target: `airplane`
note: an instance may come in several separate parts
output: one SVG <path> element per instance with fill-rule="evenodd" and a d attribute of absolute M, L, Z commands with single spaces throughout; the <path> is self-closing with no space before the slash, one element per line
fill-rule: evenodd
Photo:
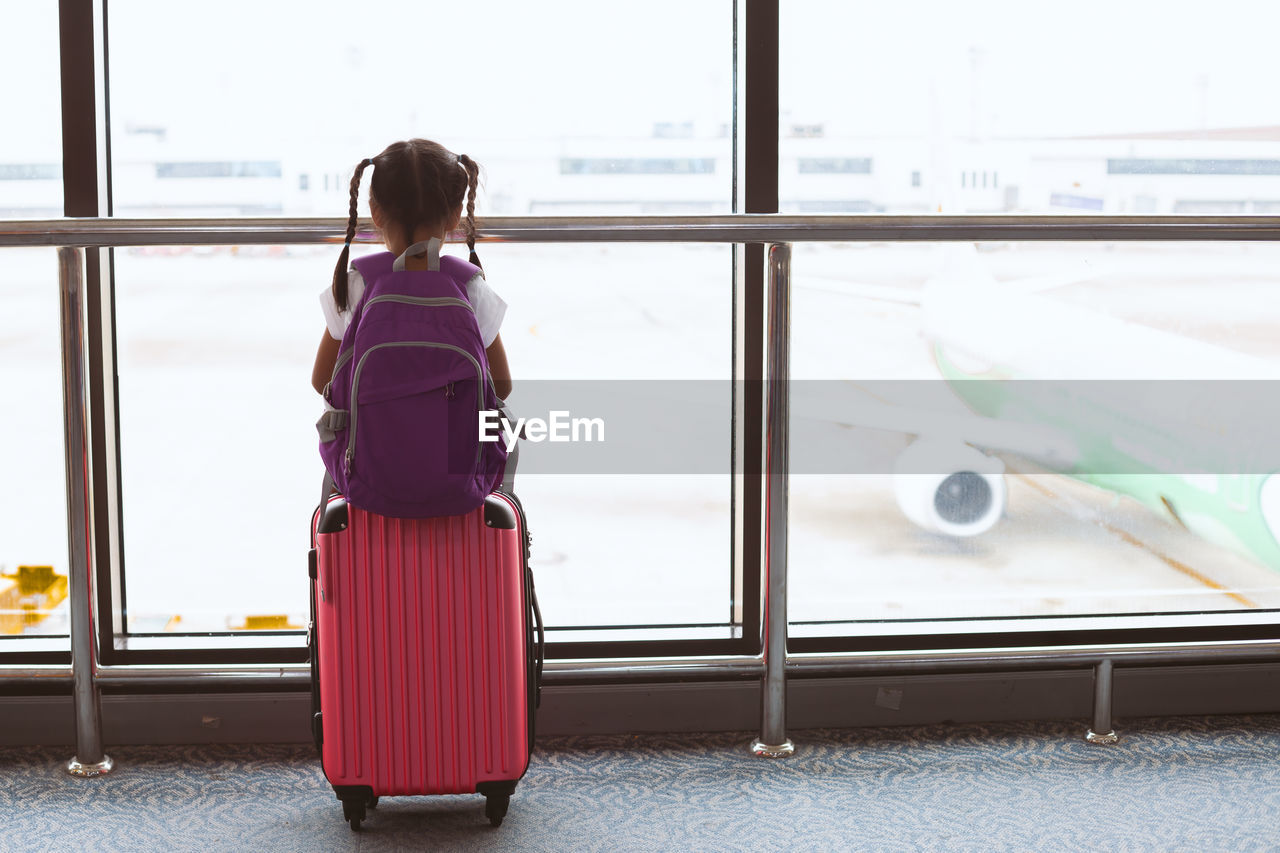
<path fill-rule="evenodd" d="M 1045 296 L 1046 292 L 1084 277 L 1070 274 L 998 283 L 978 260 L 974 245 L 952 250 L 942 271 L 927 281 L 918 296 L 877 286 L 851 286 L 864 297 L 916 304 L 923 310 L 923 334 L 939 376 L 965 410 L 900 405 L 857 393 L 819 403 L 840 425 L 898 432 L 914 438 L 892 464 L 895 499 L 904 516 L 923 529 L 950 537 L 975 537 L 993 528 L 1005 514 L 1008 498 L 1005 462 L 997 454 L 1013 454 L 1037 466 L 1134 499 L 1203 538 L 1280 570 L 1280 453 L 1269 426 L 1280 421 L 1280 404 L 1269 399 L 1264 382 L 1280 379 L 1280 364 L 1109 315 L 1095 308 Z"/>

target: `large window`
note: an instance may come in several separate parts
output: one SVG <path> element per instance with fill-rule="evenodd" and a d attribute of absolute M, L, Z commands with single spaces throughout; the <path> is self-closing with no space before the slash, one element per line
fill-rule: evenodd
<path fill-rule="evenodd" d="M 52 249 L 9 249 L 0 254 L 6 272 L 0 294 L 5 303 L 0 315 L 0 385 L 5 388 L 4 416 L 0 418 L 0 446 L 8 448 L 4 477 L 9 486 L 0 490 L 0 636 L 67 633 L 67 604 L 68 552 L 62 386 L 59 321 L 58 261 Z"/>
<path fill-rule="evenodd" d="M 1280 375 L 1280 353 L 1268 344 L 1277 254 L 1273 244 L 998 244 L 798 245 L 794 258 L 794 443 L 791 516 L 792 618 L 800 637 L 1097 627 L 1096 615 L 1136 615 L 1124 625 L 1271 621 L 1280 602 L 1276 518 L 1269 502 L 1270 448 L 1238 435 L 1244 423 L 1265 421 L 1266 383 Z M 1048 20 L 1042 8 L 1001 0 L 972 3 L 835 4 L 806 0 L 780 7 L 780 209 L 794 212 L 1152 214 L 1269 214 L 1280 196 L 1280 122 L 1258 83 L 1271 77 L 1264 33 L 1280 21 L 1266 3 L 1232 2 L 1195 17 L 1157 13 L 1149 4 L 1076 3 L 1071 15 Z M 1222 459 L 1213 452 L 1231 441 L 1249 445 L 1253 458 Z M 864 169 L 815 169 L 815 164 L 865 163 Z"/>
<path fill-rule="evenodd" d="M 475 158 L 483 169 L 476 214 L 727 212 L 732 206 L 733 37 L 731 4 L 651 5 L 628 22 L 625 41 L 613 35 L 617 20 L 595 3 L 558 4 L 555 10 L 510 1 L 477 9 L 431 10 L 415 2 L 380 4 L 376 14 L 395 26 L 341 26 L 354 12 L 338 2 L 298 8 L 238 2 L 203 11 L 200 40 L 165 38 L 172 12 L 166 3 L 125 0 L 110 4 L 113 210 L 121 216 L 347 215 L 352 167 L 394 140 L 422 135 Z M 136 248 L 115 253 L 126 627 L 137 633 L 295 628 L 307 621 L 307 586 L 298 569 L 322 474 L 313 426 L 321 406 L 307 379 L 323 323 L 317 296 L 330 279 L 338 247 Z M 610 429 L 623 430 L 641 411 L 673 406 L 668 391 L 692 379 L 715 385 L 713 434 L 694 471 L 683 460 L 655 466 L 652 456 L 666 450 L 657 436 L 630 458 L 615 455 L 566 467 L 543 446 L 526 443 L 518 483 L 535 537 L 532 552 L 544 614 L 552 629 L 667 625 L 667 636 L 726 638 L 733 571 L 731 498 L 732 254 L 727 247 L 608 246 L 482 247 L 487 277 L 510 306 L 501 331 L 515 378 L 511 404 L 519 415 L 546 418 L 571 399 L 588 417 L 609 406 Z M 368 216 L 368 174 L 360 191 L 360 215 Z"/>
<path fill-rule="evenodd" d="M 896 213 L 947 213 L 1270 214 L 1280 199 L 1280 121 L 1264 82 L 1273 78 L 1270 35 L 1280 24 L 1280 8 L 1255 0 L 1216 3 L 1211 13 L 1188 15 L 1148 3 L 1078 2 L 1065 15 L 1014 0 L 992 0 L 951 4 L 924 1 L 872 4 L 802 0 L 780 4 L 780 192 L 783 211 L 845 210 Z M 868 170 L 819 171 L 814 162 L 870 162 Z"/>
<path fill-rule="evenodd" d="M 728 212 L 732 202 L 732 5 L 654 2 L 621 24 L 612 9 L 580 0 L 547 6 L 509 0 L 480 7 L 427 5 L 401 0 L 358 11 L 334 0 L 297 6 L 236 0 L 207 7 L 178 23 L 172 4 L 151 0 L 120 0 L 109 5 L 113 177 L 117 215 L 271 214 L 346 215 L 349 179 L 355 164 L 398 139 L 424 136 L 474 158 L 484 170 L 480 215 L 625 212 Z M 200 38 L 173 38 L 174 28 L 198 28 Z"/>
<path fill-rule="evenodd" d="M 357 13 L 347 4 L 220 3 L 182 14 L 158 0 L 90 2 L 99 46 L 65 66 L 96 81 L 97 151 L 62 163 L 57 8 L 33 3 L 0 66 L 15 81 L 0 98 L 17 131 L 0 136 L 0 217 L 58 216 L 64 191 L 114 217 L 345 217 L 353 166 L 399 138 L 432 137 L 482 164 L 479 217 L 713 214 L 744 210 L 787 214 L 1076 214 L 1220 214 L 1280 213 L 1280 122 L 1265 89 L 1278 13 L 1264 4 L 1232 0 L 1197 18 L 1087 0 L 1053 23 L 1024 2 L 779 3 L 777 68 L 758 23 L 772 25 L 772 4 L 655 2 L 627 14 L 589 2 L 440 7 L 400 0 Z M 1277 244 L 1084 242 L 795 244 L 792 277 L 791 619 L 809 646 L 876 633 L 946 635 L 1006 626 L 1264 623 L 1280 605 L 1279 506 L 1269 445 L 1232 430 L 1272 421 L 1256 403 L 1273 374 Z M 514 373 L 516 415 L 545 419 L 563 408 L 641 441 L 575 451 L 528 443 L 517 485 L 527 504 L 543 611 L 559 639 L 733 639 L 732 651 L 754 652 L 761 606 L 763 400 L 764 374 L 767 308 L 754 246 L 518 242 L 481 245 L 489 281 L 510 305 L 502 330 Z M 100 599 L 117 632 L 160 635 L 123 651 L 167 649 L 168 635 L 282 629 L 289 637 L 214 638 L 212 645 L 296 650 L 308 611 L 301 556 L 320 483 L 310 366 L 323 325 L 316 295 L 329 281 L 337 246 L 122 247 L 91 271 L 92 375 L 100 398 L 93 469 Z M 22 408 L 1 427 L 24 489 L 9 491 L 0 539 L 0 606 L 66 574 L 66 543 L 53 252 L 12 250 L 0 345 Z M 1219 446 L 1252 448 L 1247 460 L 1213 458 Z M 22 630 L 61 630 L 48 614 Z M 366 177 L 357 212 L 369 215 Z"/>
<path fill-rule="evenodd" d="M 319 495 L 321 474 L 313 424 L 319 413 L 319 399 L 309 384 L 310 364 L 322 328 L 316 296 L 331 272 L 335 250 L 316 247 L 221 247 L 195 250 L 179 248 L 118 250 L 115 254 L 123 531 L 127 627 L 138 633 L 304 627 L 308 611 L 306 577 L 301 571 L 308 543 L 308 522 Z"/>
<path fill-rule="evenodd" d="M 575 248 L 573 264 L 565 263 L 565 247 L 497 247 L 483 250 L 487 279 L 510 305 L 501 331 L 516 382 L 509 401 L 518 416 L 548 421 L 557 410 L 604 421 L 604 455 L 525 441 L 517 481 L 535 538 L 532 552 L 544 613 L 551 627 L 684 625 L 685 636 L 728 636 L 707 628 L 727 622 L 731 572 L 730 455 L 731 285 L 728 248 L 605 245 Z M 308 383 L 311 361 L 323 327 L 317 296 L 331 275 L 336 247 L 228 247 L 203 249 L 135 249 L 116 252 L 121 448 L 128 627 L 138 633 L 291 628 L 306 624 L 308 605 L 302 558 L 322 473 L 313 426 L 322 403 Z M 690 403 L 688 389 L 697 390 L 700 444 L 672 449 L 669 432 L 644 433 L 651 416 L 658 429 L 691 430 L 693 423 L 674 414 Z"/>
<path fill-rule="evenodd" d="M 67 633 L 66 579 L 68 569 L 57 258 L 53 250 L 15 249 L 0 254 L 5 270 L 0 282 L 0 383 L 5 389 L 4 417 L 0 417 L 0 446 L 7 448 L 6 487 L 0 491 L 0 636 Z M 56 4 L 32 4 L 19 15 L 22 35 L 11 39 L 0 54 L 0 74 L 9 84 L 0 89 L 0 115 L 4 116 L 6 132 L 0 133 L 0 217 L 54 217 L 62 214 L 62 180 L 58 51 L 58 12 Z"/>
<path fill-rule="evenodd" d="M 17 17 L 6 24 L 21 36 L 13 36 L 0 54 L 0 74 L 9 83 L 0 90 L 0 115 L 4 116 L 5 130 L 0 136 L 0 217 L 52 217 L 61 215 L 63 207 L 57 4 L 23 4 L 21 13 L 9 8 L 6 13 Z"/>
<path fill-rule="evenodd" d="M 1274 244 L 984 243 L 802 246 L 795 249 L 791 515 L 792 616 L 798 636 L 921 631 L 920 621 L 948 622 L 964 618 L 1195 614 L 1189 621 L 1266 624 L 1280 607 L 1280 515 L 1274 475 L 1280 468 L 1280 443 L 1273 434 L 1280 363 L 1274 291 L 1280 284 L 1280 247 Z M 1187 624 L 1182 615 L 1127 624 Z M 1050 619 L 1039 627 L 1084 623 Z"/>

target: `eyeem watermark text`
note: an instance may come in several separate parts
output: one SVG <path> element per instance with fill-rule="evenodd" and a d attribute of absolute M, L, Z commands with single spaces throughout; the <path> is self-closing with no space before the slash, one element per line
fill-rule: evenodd
<path fill-rule="evenodd" d="M 548 419 L 518 417 L 514 423 L 502 417 L 501 412 L 496 410 L 480 410 L 479 415 L 479 441 L 484 442 L 496 442 L 501 435 L 506 437 L 506 447 L 513 447 L 518 436 L 532 442 L 605 442 L 605 426 L 603 418 L 573 418 L 568 411 L 550 410 Z"/>

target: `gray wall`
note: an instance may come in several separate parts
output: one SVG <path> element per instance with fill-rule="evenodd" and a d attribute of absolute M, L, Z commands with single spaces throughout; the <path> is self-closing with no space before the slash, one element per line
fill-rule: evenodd
<path fill-rule="evenodd" d="M 1090 670 L 882 677 L 791 679 L 788 690 L 788 728 L 883 726 L 1035 719 L 1080 719 L 1082 737 L 1092 716 L 1093 676 Z M 538 721 L 539 734 L 552 735 L 625 732 L 754 731 L 759 727 L 760 690 L 756 681 L 635 685 L 545 686 Z M 104 743 L 110 744 L 293 742 L 310 741 L 308 693 L 208 693 L 157 695 L 103 695 Z M 1280 712 L 1280 663 L 1119 669 L 1115 670 L 1113 715 L 1117 732 L 1123 737 L 1125 717 Z M 74 731 L 70 696 L 0 696 L 0 745 L 73 745 Z"/>

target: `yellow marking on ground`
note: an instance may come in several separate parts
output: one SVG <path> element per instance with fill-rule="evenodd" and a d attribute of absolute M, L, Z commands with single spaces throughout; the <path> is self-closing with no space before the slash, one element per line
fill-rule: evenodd
<path fill-rule="evenodd" d="M 534 336 L 538 336 L 538 328 L 537 323 L 529 327 L 529 333 Z"/>
<path fill-rule="evenodd" d="M 66 575 L 57 574 L 51 565 L 20 565 L 14 574 L 0 574 L 0 634 L 22 634 L 26 628 L 37 624 L 44 619 L 67 597 L 68 579 Z"/>
<path fill-rule="evenodd" d="M 260 615 L 247 615 L 242 625 L 231 626 L 232 630 L 256 631 L 261 630 L 281 630 L 298 629 L 302 626 L 290 624 L 287 614 L 262 614 Z"/>
<path fill-rule="evenodd" d="M 1233 591 L 1184 563 L 1160 552 L 1127 531 L 1100 519 L 1094 519 L 1098 524 L 1127 543 L 1145 550 L 1175 570 L 1212 589 L 1218 591 L 1249 608 L 1257 609 L 1260 605 Z M 1057 494 L 1024 475 L 1021 479 L 1028 485 L 1053 500 L 1060 499 Z"/>

